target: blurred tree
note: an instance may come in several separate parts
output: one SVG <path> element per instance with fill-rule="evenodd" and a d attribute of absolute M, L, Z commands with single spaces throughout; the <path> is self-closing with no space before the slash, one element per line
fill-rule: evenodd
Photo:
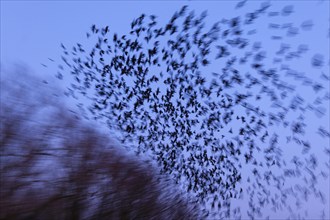
<path fill-rule="evenodd" d="M 200 219 L 199 207 L 189 201 L 188 197 L 181 193 L 174 183 L 164 176 L 159 175 L 154 166 L 133 155 L 126 153 L 102 133 L 94 128 L 92 124 L 76 118 L 70 113 L 65 105 L 58 100 L 45 85 L 33 77 L 21 72 L 14 74 L 2 75 L 1 82 L 1 107 L 0 111 L 1 123 L 0 141 L 1 145 L 0 219 L 164 219 Z"/>

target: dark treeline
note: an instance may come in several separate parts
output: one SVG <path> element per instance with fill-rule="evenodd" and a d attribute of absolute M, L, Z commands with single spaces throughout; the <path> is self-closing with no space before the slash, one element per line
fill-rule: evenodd
<path fill-rule="evenodd" d="M 193 205 L 167 177 L 161 176 L 155 167 L 143 160 L 127 153 L 99 131 L 93 128 L 93 125 L 79 119 L 68 111 L 67 107 L 38 79 L 23 72 L 15 73 L 2 72 L 1 85 L 1 109 L 0 113 L 1 121 L 0 144 L 1 142 L 0 219 L 129 219 L 200 219 L 198 207 Z"/>

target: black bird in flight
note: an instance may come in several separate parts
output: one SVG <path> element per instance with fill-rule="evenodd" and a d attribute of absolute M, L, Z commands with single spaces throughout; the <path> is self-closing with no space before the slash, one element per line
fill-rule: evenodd
<path fill-rule="evenodd" d="M 299 27 L 289 21 L 295 10 L 293 5 L 285 5 L 281 11 L 272 11 L 271 3 L 263 3 L 256 9 L 232 18 L 219 18 L 219 22 L 208 24 L 207 13 L 197 14 L 186 6 L 176 12 L 166 24 L 159 24 L 155 15 L 147 16 L 143 14 L 131 22 L 131 30 L 127 35 L 111 34 L 109 26 L 102 29 L 93 24 L 90 35 L 97 35 L 98 39 L 94 48 L 89 52 L 83 50 L 70 54 L 63 45 L 64 61 L 73 76 L 77 79 L 70 89 L 76 92 L 85 94 L 93 103 L 86 107 L 94 118 L 106 119 L 110 129 L 121 133 L 121 141 L 130 144 L 138 155 L 150 153 L 160 167 L 162 173 L 168 173 L 190 193 L 193 193 L 201 204 L 210 204 L 214 210 L 205 210 L 205 215 L 209 218 L 238 218 L 244 216 L 252 218 L 261 218 L 264 207 L 269 206 L 276 212 L 285 209 L 295 216 L 296 205 L 287 201 L 296 201 L 298 205 L 302 194 L 319 198 L 325 195 L 318 187 L 319 172 L 328 172 L 323 170 L 328 162 L 316 157 L 310 158 L 316 147 L 305 136 L 310 130 L 309 122 L 303 116 L 313 112 L 322 117 L 329 103 L 328 78 L 329 66 L 326 66 L 326 56 L 316 52 L 310 61 L 306 61 L 308 46 L 302 44 L 297 48 L 288 41 L 302 34 Z M 319 76 L 302 73 L 296 66 L 289 64 L 303 58 L 315 71 Z M 248 200 L 248 210 L 242 213 L 240 208 L 234 207 L 234 198 L 243 198 Z M 257 22 L 268 22 L 269 33 L 263 33 L 262 39 L 254 36 L 259 35 Z M 329 139 L 329 127 L 321 126 L 316 132 L 326 141 Z M 312 21 L 303 21 L 301 28 L 305 31 L 312 31 Z M 299 166 L 295 165 L 288 152 L 292 152 L 292 148 L 296 149 L 294 158 L 299 155 Z M 251 2 L 241 1 L 235 7 L 240 11 Z M 311 95 L 317 102 L 299 94 L 309 89 Z M 269 43 L 273 47 L 278 47 L 276 51 L 269 50 Z M 329 146 L 322 146 L 325 151 L 329 152 Z M 289 184 L 295 182 L 295 187 Z"/>

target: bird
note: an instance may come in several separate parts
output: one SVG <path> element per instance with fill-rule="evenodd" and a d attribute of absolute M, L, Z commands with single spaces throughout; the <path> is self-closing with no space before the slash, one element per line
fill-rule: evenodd
<path fill-rule="evenodd" d="M 127 35 L 111 34 L 110 30 L 99 34 L 94 24 L 90 33 L 111 39 L 92 49 L 96 51 L 93 56 L 103 56 L 101 61 L 84 59 L 84 53 L 73 55 L 69 64 L 67 54 L 64 61 L 69 69 L 75 69 L 82 83 L 90 83 L 108 97 L 106 101 L 101 93 L 95 93 L 92 100 L 95 105 L 86 106 L 93 109 L 92 115 L 104 117 L 124 135 L 129 135 L 135 138 L 138 146 L 131 145 L 138 155 L 150 152 L 160 166 L 161 172 L 169 174 L 190 193 L 194 193 L 199 203 L 205 204 L 209 202 L 214 209 L 218 208 L 215 214 L 219 218 L 233 218 L 230 203 L 230 198 L 240 197 L 249 190 L 238 189 L 237 185 L 248 182 L 251 189 L 248 216 L 255 218 L 260 215 L 261 207 L 268 206 L 277 209 L 289 197 L 297 200 L 299 192 L 295 190 L 278 199 L 278 194 L 268 192 L 265 184 L 275 186 L 282 196 L 287 177 L 299 179 L 306 178 L 308 183 L 315 185 L 310 159 L 297 169 L 303 175 L 285 168 L 290 162 L 283 158 L 285 150 L 280 144 L 280 139 L 286 138 L 301 147 L 301 157 L 308 155 L 310 146 L 308 140 L 304 140 L 304 130 L 308 125 L 303 117 L 299 117 L 297 113 L 305 114 L 306 111 L 315 111 L 322 118 L 322 110 L 295 93 L 297 86 L 289 84 L 287 78 L 303 82 L 319 97 L 326 87 L 324 82 L 307 77 L 289 65 L 291 60 L 303 58 L 308 47 L 302 45 L 295 51 L 290 44 L 285 43 L 288 38 L 293 38 L 302 33 L 288 21 L 294 13 L 294 5 L 284 6 L 281 12 L 273 11 L 265 13 L 273 7 L 268 3 L 262 3 L 259 7 L 239 16 L 206 25 L 207 12 L 202 12 L 199 16 L 186 5 L 174 14 L 166 24 L 157 23 L 158 16 L 143 14 L 131 23 L 131 29 Z M 267 22 L 269 18 L 273 20 L 266 25 L 269 29 L 268 40 L 278 46 L 275 52 L 268 52 L 262 40 L 256 41 L 254 36 L 259 30 L 249 28 L 258 20 Z M 311 67 L 321 71 L 325 65 L 325 56 L 316 52 L 309 63 Z M 317 131 L 322 138 L 329 138 L 329 132 L 323 127 Z M 249 178 L 244 175 L 243 167 L 254 167 Z M 238 11 L 245 5 L 246 0 L 235 5 Z M 84 91 L 84 86 L 76 86 L 73 90 Z M 329 77 L 323 72 L 322 80 L 326 81 Z M 285 136 L 279 134 L 284 130 L 290 132 Z M 235 209 L 236 218 L 243 213 Z M 215 66 L 216 70 L 208 70 L 209 65 Z M 129 143 L 129 139 L 121 138 L 123 143 Z M 111 48 L 110 56 L 103 53 Z M 309 26 L 313 22 L 307 21 L 303 26 Z M 222 201 L 215 200 L 215 195 L 221 197 Z M 281 16 L 289 22 L 282 23 Z M 266 60 L 272 60 L 271 68 Z M 303 31 L 312 31 L 310 27 Z M 289 118 L 292 114 L 298 117 Z M 271 103 L 268 107 L 265 103 Z"/>

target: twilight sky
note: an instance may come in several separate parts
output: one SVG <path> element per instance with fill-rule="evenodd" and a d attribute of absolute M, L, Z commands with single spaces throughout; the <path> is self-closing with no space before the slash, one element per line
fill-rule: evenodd
<path fill-rule="evenodd" d="M 211 24 L 224 18 L 231 18 L 241 15 L 258 7 L 263 1 L 247 1 L 244 7 L 235 10 L 236 1 L 1 1 L 1 69 L 10 69 L 17 64 L 26 64 L 32 72 L 49 80 L 57 72 L 57 64 L 61 62 L 60 56 L 62 52 L 60 45 L 62 43 L 70 48 L 77 42 L 87 45 L 92 42 L 86 38 L 86 33 L 93 23 L 100 27 L 108 25 L 111 33 L 125 34 L 129 32 L 130 24 L 133 19 L 144 13 L 148 15 L 155 14 L 160 22 L 165 22 L 178 10 L 184 5 L 188 5 L 190 10 L 195 10 L 198 14 L 205 10 L 209 11 L 207 21 Z M 251 27 L 251 31 L 256 28 L 257 32 L 251 39 L 262 42 L 262 46 L 270 54 L 275 54 L 282 44 L 290 45 L 292 51 L 302 48 L 308 48 L 302 58 L 287 62 L 290 67 L 310 78 L 320 81 L 325 88 L 324 95 L 329 94 L 329 80 L 323 80 L 324 76 L 330 78 L 329 67 L 330 63 L 329 52 L 330 45 L 329 40 L 330 31 L 329 26 L 329 1 L 316 0 L 312 1 L 275 1 L 269 1 L 272 5 L 267 12 L 276 12 L 283 13 L 285 6 L 292 5 L 294 10 L 290 16 L 275 16 L 267 15 L 265 20 L 259 19 Z M 319 160 L 320 165 L 324 167 L 325 163 L 330 163 L 329 155 L 324 154 L 324 149 L 330 146 L 329 139 L 321 138 L 316 132 L 319 126 L 323 126 L 328 132 L 330 128 L 329 105 L 324 104 L 321 109 L 324 115 L 321 119 L 313 113 L 307 112 L 305 116 L 309 131 L 304 136 L 312 142 L 313 151 Z M 311 200 L 304 204 L 299 216 L 303 218 L 305 211 L 309 213 L 306 219 L 320 219 L 322 205 L 317 199 Z M 292 77 L 287 77 L 287 81 L 295 85 L 298 94 L 311 102 L 315 101 L 316 97 L 314 92 Z M 318 188 L 325 194 L 327 202 L 325 210 L 325 218 L 330 219 L 330 182 L 329 178 L 319 182 Z M 313 68 L 311 64 L 314 55 L 321 55 L 324 64 L 322 68 Z M 271 210 L 265 209 L 275 219 L 281 219 L 287 216 L 287 213 L 278 213 L 274 214 Z M 285 148 L 285 155 L 295 155 L 294 146 Z M 277 24 L 285 25 L 290 23 L 294 28 L 289 28 L 276 27 Z M 283 40 L 274 40 L 271 36 L 283 36 Z M 208 67 L 217 72 L 217 66 L 212 65 Z M 268 65 L 273 65 L 270 58 Z"/>

